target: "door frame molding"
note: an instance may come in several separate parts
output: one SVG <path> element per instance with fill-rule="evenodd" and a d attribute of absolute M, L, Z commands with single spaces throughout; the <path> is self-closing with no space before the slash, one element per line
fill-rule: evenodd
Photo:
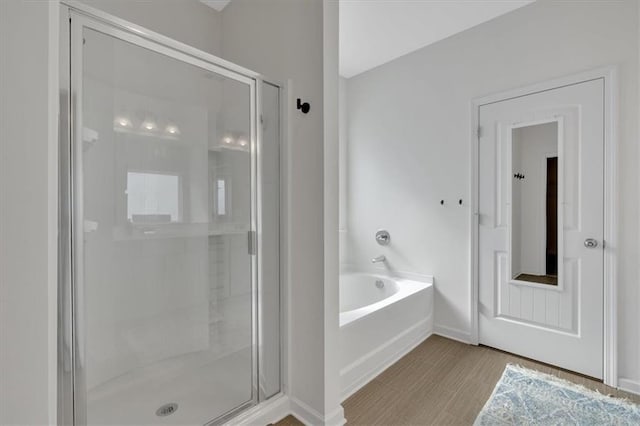
<path fill-rule="evenodd" d="M 479 180 L 478 153 L 479 135 L 479 110 L 480 106 L 547 91 L 602 78 L 604 82 L 604 261 L 603 288 L 603 380 L 606 385 L 617 387 L 618 381 L 617 354 L 617 257 L 616 253 L 617 241 L 616 235 L 617 227 L 617 166 L 618 88 L 617 77 L 618 71 L 616 66 L 608 66 L 536 84 L 521 87 L 473 99 L 470 103 L 471 126 L 470 131 L 470 194 L 471 198 L 470 221 L 471 236 L 470 241 L 470 314 L 471 321 L 470 344 L 479 345 L 479 282 L 478 278 L 479 250 L 479 213 L 478 208 Z"/>

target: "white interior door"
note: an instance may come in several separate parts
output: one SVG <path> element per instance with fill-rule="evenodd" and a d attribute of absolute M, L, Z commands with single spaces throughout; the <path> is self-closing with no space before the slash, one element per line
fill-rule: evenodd
<path fill-rule="evenodd" d="M 479 338 L 480 343 L 594 377 L 603 378 L 603 333 L 604 123 L 604 79 L 594 80 L 479 106 L 479 121 L 481 128 L 479 144 Z"/>

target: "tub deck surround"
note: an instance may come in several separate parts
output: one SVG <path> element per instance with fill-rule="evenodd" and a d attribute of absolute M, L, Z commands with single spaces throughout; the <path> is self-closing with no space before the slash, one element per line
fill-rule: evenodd
<path fill-rule="evenodd" d="M 398 274 L 394 276 L 359 272 L 346 272 L 340 275 L 340 370 L 342 398 L 344 399 L 366 384 L 381 372 L 431 335 L 433 328 L 433 277 L 414 274 Z"/>

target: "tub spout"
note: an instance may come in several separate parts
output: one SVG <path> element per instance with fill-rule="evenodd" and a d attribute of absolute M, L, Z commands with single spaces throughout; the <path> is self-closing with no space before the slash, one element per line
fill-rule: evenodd
<path fill-rule="evenodd" d="M 386 261 L 386 257 L 383 255 L 381 255 L 372 259 L 371 260 L 372 263 L 377 263 Z"/>

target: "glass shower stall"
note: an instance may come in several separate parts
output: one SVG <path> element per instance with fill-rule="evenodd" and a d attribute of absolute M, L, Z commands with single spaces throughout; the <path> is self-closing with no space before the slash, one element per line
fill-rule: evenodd
<path fill-rule="evenodd" d="M 223 422 L 245 409 L 278 394 L 281 388 L 280 283 L 280 87 L 252 72 L 152 32 L 88 8 L 62 9 L 61 45 L 60 262 L 59 412 L 61 424 L 154 425 L 158 424 L 203 425 Z"/>

